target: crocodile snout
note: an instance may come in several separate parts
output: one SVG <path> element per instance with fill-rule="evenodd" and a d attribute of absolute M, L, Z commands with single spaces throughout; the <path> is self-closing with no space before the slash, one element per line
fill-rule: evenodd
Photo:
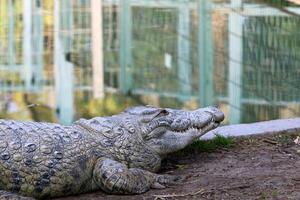
<path fill-rule="evenodd" d="M 192 111 L 183 111 L 168 109 L 168 110 L 170 114 L 167 118 L 171 121 L 170 126 L 170 128 L 175 131 L 185 131 L 188 129 L 193 128 L 200 129 L 204 127 L 208 126 L 213 123 L 217 125 L 224 120 L 224 115 L 222 111 L 215 107 L 205 107 L 207 108 L 203 108 Z"/>
<path fill-rule="evenodd" d="M 212 115 L 215 122 L 219 123 L 223 121 L 225 117 L 223 112 L 216 107 L 208 107 L 206 111 L 210 113 Z"/>

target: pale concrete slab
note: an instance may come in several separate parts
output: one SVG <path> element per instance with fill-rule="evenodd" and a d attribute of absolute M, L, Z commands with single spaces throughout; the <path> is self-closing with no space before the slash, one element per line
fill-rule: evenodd
<path fill-rule="evenodd" d="M 209 139 L 214 138 L 216 134 L 221 135 L 227 137 L 234 137 L 245 136 L 254 135 L 267 134 L 284 133 L 289 132 L 287 133 L 296 132 L 300 132 L 300 118 L 293 118 L 291 119 L 282 119 L 267 121 L 259 122 L 255 123 L 243 124 L 230 125 L 218 127 L 218 128 L 209 132 L 200 138 L 201 139 Z"/>

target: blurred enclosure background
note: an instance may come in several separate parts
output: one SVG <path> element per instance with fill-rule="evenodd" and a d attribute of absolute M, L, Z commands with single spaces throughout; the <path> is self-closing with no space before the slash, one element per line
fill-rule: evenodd
<path fill-rule="evenodd" d="M 300 110 L 300 7 L 286 0 L 102 0 L 0 0 L 0 117 L 15 119 L 58 122 L 68 124 L 81 117 L 89 117 L 114 114 L 129 106 L 140 104 L 152 104 L 167 107 L 192 109 L 199 106 L 218 105 L 226 114 L 228 123 L 252 122 L 280 118 L 299 117 Z"/>

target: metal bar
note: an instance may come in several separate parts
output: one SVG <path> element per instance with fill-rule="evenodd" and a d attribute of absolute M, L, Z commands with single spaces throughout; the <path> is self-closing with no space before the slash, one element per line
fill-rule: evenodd
<path fill-rule="evenodd" d="M 238 11 L 239 14 L 246 16 L 272 16 L 276 15 L 285 16 L 289 16 L 289 14 L 279 9 L 275 8 L 269 8 L 264 5 L 254 4 L 250 4 L 244 3 L 243 6 L 243 10 Z M 131 0 L 131 5 L 135 7 L 145 7 L 162 8 L 160 7 L 169 8 L 177 8 L 181 6 L 181 2 L 175 2 L 172 0 L 163 0 L 165 1 L 160 0 L 159 2 L 156 0 L 149 0 L 145 1 L 137 0 Z M 232 12 L 234 8 L 231 4 L 225 3 L 212 3 L 212 8 L 214 11 L 225 12 L 223 13 L 228 13 Z M 300 8 L 295 6 L 296 7 L 288 6 L 290 7 L 286 7 L 286 10 L 293 13 L 298 14 L 300 14 Z M 104 1 L 103 2 L 103 6 L 119 5 L 117 1 L 106 0 Z M 187 2 L 187 6 L 191 9 L 196 8 L 197 4 L 198 3 L 192 2 Z"/>
<path fill-rule="evenodd" d="M 300 15 L 300 8 L 298 7 L 287 7 L 286 10 L 288 10 L 288 11 L 298 15 Z"/>
<path fill-rule="evenodd" d="M 74 91 L 73 93 L 74 73 L 73 75 L 74 68 L 73 64 L 71 62 L 65 61 L 62 66 L 60 72 L 60 77 L 59 77 L 61 81 L 60 90 L 60 94 L 58 98 L 62 99 L 60 100 L 59 111 L 60 111 L 59 116 L 60 123 L 67 125 L 71 124 L 73 122 L 74 112 Z"/>
<path fill-rule="evenodd" d="M 242 32 L 243 24 L 243 17 L 237 13 L 233 12 L 229 14 L 229 32 L 234 34 L 230 34 L 229 39 L 229 79 L 228 83 L 229 93 L 229 103 L 230 107 L 229 114 L 229 121 L 231 124 L 240 123 L 241 119 L 241 113 L 242 83 L 242 58 L 243 52 L 242 54 L 243 44 L 242 38 L 243 30 Z M 242 0 L 232 0 L 232 6 L 236 8 L 242 7 Z"/>
<path fill-rule="evenodd" d="M 61 1 L 61 4 L 62 8 L 60 12 L 62 16 L 60 20 L 61 20 L 60 33 L 62 40 L 63 47 L 65 55 L 66 56 L 71 53 L 72 49 L 72 39 L 74 31 L 73 30 L 73 16 L 72 1 L 66 0 L 68 1 Z M 84 32 L 79 32 L 79 34 L 83 33 Z"/>
<path fill-rule="evenodd" d="M 66 58 L 65 53 L 63 49 L 62 43 L 62 39 L 60 35 L 61 19 L 61 15 L 60 6 L 61 0 L 55 0 L 54 3 L 54 68 L 55 82 L 56 104 L 56 112 L 60 123 L 67 125 L 72 123 L 74 114 L 73 85 L 73 64 L 65 60 Z"/>
<path fill-rule="evenodd" d="M 213 40 L 212 35 L 212 31 L 211 8 L 210 1 L 204 0 L 199 0 L 198 11 L 199 15 L 198 24 L 199 22 L 198 39 L 198 43 L 199 75 L 200 80 L 199 83 L 199 104 L 203 107 L 210 105 L 214 103 L 213 77 L 213 53 L 212 55 L 213 49 L 212 42 Z"/>
<path fill-rule="evenodd" d="M 170 92 L 159 92 L 150 90 L 140 89 L 134 89 L 130 91 L 132 92 L 131 93 L 135 95 L 155 95 L 163 97 L 167 97 L 181 99 L 192 99 L 192 98 L 196 99 L 199 97 L 195 95 L 196 96 L 188 95 L 190 96 L 185 96 L 180 93 Z"/>
<path fill-rule="evenodd" d="M 264 100 L 265 99 L 243 98 L 241 100 L 242 105 L 243 104 L 260 105 L 266 105 L 271 106 L 269 105 L 276 106 L 281 106 L 285 107 L 289 105 L 299 105 L 299 101 L 272 101 L 272 102 Z M 215 98 L 219 101 L 225 102 L 229 102 L 229 98 L 228 97 L 220 96 Z"/>
<path fill-rule="evenodd" d="M 141 0 L 130 0 L 132 6 L 141 7 L 158 7 L 171 8 L 175 8 L 180 7 L 180 5 L 181 3 L 177 1 L 177 2 L 173 0 L 160 0 L 159 2 L 156 0 L 149 0 L 145 1 Z M 113 2 L 110 0 L 104 0 L 103 3 L 104 6 L 118 5 L 118 1 L 113 1 Z M 191 6 L 191 7 L 196 4 L 191 2 L 187 4 Z M 119 2 L 125 1 L 127 0 L 122 0 Z"/>
<path fill-rule="evenodd" d="M 40 89 L 43 84 L 43 55 L 44 51 L 43 44 L 44 40 L 43 33 L 43 1 L 41 0 L 36 0 L 35 3 L 35 10 L 33 27 L 34 37 L 34 45 L 35 43 L 34 49 L 35 61 L 35 65 L 33 69 L 33 83 L 32 83 L 34 87 Z"/>
<path fill-rule="evenodd" d="M 18 65 L 15 64 L 11 65 L 7 66 L 9 65 L 0 65 L 0 70 L 13 71 L 21 71 L 19 70 L 23 69 L 24 65 Z"/>
<path fill-rule="evenodd" d="M 102 8 L 102 1 L 96 0 L 91 0 L 91 11 L 92 39 L 92 56 L 93 78 L 93 94 L 94 98 L 103 98 L 104 96 L 104 76 L 103 55 L 103 29 Z"/>
<path fill-rule="evenodd" d="M 60 81 L 59 77 L 60 75 L 59 71 L 61 63 L 61 54 L 63 53 L 61 50 L 60 36 L 59 32 L 60 28 L 60 0 L 54 0 L 54 54 L 53 52 L 54 58 L 53 57 L 54 63 L 54 73 L 55 83 L 54 81 L 55 87 L 56 107 L 56 113 L 58 117 L 58 118 L 60 122 L 60 109 L 59 105 L 61 104 L 61 99 L 59 98 L 60 94 Z"/>
<path fill-rule="evenodd" d="M 23 51 L 24 75 L 25 87 L 27 90 L 31 90 L 32 88 L 31 89 L 32 83 L 31 85 L 32 77 L 32 1 L 30 0 L 25 0 L 27 1 L 23 1 L 23 22 L 24 26 L 23 31 Z"/>
<path fill-rule="evenodd" d="M 15 14 L 13 2 L 14 1 L 10 0 L 8 2 L 8 6 L 9 24 L 8 42 L 8 65 L 11 66 L 15 64 L 15 58 L 16 60 L 15 53 L 15 40 L 14 36 L 15 36 L 14 32 L 15 18 L 14 20 Z"/>
<path fill-rule="evenodd" d="M 56 97 L 58 97 L 59 95 L 59 90 L 60 80 L 58 79 L 59 75 L 59 68 L 61 61 L 61 57 L 60 55 L 62 54 L 61 50 L 60 36 L 59 32 L 60 26 L 60 1 L 58 0 L 54 0 L 54 55 L 53 61 L 54 59 L 54 69 L 55 87 Z M 60 103 L 59 100 L 61 99 L 57 98 L 56 98 L 56 102 L 57 108 Z"/>
<path fill-rule="evenodd" d="M 284 13 L 284 11 L 274 7 L 267 7 L 267 5 L 261 4 L 250 4 L 244 3 L 242 9 L 237 9 L 236 11 L 236 7 L 231 4 L 223 3 L 224 4 L 214 3 L 212 9 L 219 12 L 228 13 L 235 12 L 241 15 L 250 17 L 251 16 L 292 16 L 288 12 L 296 14 L 300 15 L 300 8 L 298 7 L 285 7 L 285 11 L 289 11 Z"/>
<path fill-rule="evenodd" d="M 177 50 L 178 57 L 177 55 L 178 61 L 178 76 L 180 85 L 180 89 L 181 93 L 185 96 L 189 96 L 191 93 L 191 65 L 189 61 L 190 61 L 190 39 L 189 41 L 190 35 L 190 10 L 188 6 L 187 5 L 188 1 L 183 1 L 178 9 L 179 16 L 178 23 L 178 52 Z"/>
<path fill-rule="evenodd" d="M 121 1 L 120 2 L 120 90 L 124 93 L 128 93 L 129 90 L 131 86 L 131 73 L 130 69 L 131 61 L 131 56 L 132 52 L 131 47 L 131 31 L 132 27 L 131 10 L 131 0 L 123 0 Z"/>

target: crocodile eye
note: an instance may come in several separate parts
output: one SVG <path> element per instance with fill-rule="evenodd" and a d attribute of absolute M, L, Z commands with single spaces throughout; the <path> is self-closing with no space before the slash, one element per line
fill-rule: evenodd
<path fill-rule="evenodd" d="M 156 117 L 160 117 L 169 115 L 169 112 L 166 110 L 164 109 L 160 111 L 158 115 L 156 115 Z"/>

